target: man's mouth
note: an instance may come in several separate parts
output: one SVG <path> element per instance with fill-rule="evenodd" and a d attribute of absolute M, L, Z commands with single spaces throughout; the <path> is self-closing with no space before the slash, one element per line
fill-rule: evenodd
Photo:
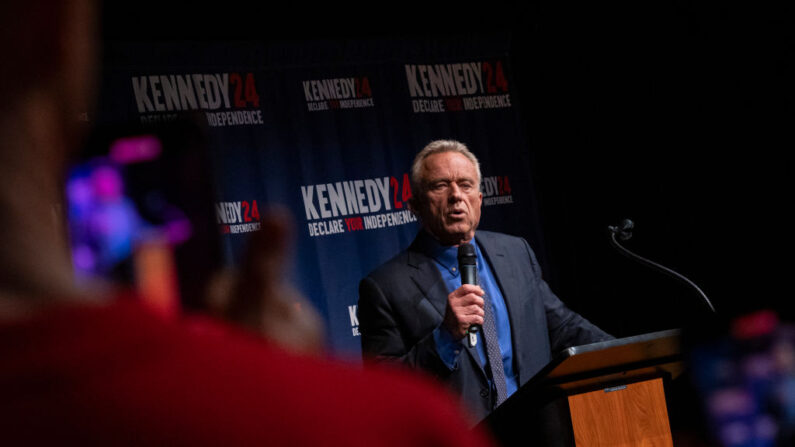
<path fill-rule="evenodd" d="M 466 215 L 466 211 L 464 210 L 452 210 L 447 214 L 452 218 L 461 218 L 465 216 Z"/>

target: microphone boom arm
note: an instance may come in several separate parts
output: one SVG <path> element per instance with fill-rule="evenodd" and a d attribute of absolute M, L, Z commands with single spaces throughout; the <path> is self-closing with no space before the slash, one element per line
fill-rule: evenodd
<path fill-rule="evenodd" d="M 619 229 L 615 227 L 609 226 L 611 246 L 612 245 L 623 255 L 640 263 L 676 279 L 691 287 L 697 291 L 703 300 L 712 312 L 717 313 L 713 305 L 704 292 L 694 283 L 683 275 L 673 270 L 647 259 L 632 252 L 621 245 L 616 238 L 616 234 Z"/>

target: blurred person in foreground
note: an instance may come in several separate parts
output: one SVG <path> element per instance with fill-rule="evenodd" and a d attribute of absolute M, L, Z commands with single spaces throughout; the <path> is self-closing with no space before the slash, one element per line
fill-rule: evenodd
<path fill-rule="evenodd" d="M 55 443 L 187 445 L 237 445 L 258 442 L 270 445 L 488 445 L 483 433 L 466 430 L 467 422 L 443 392 L 419 378 L 394 371 L 363 372 L 354 367 L 289 352 L 244 331 L 207 320 L 197 324 L 181 319 L 166 319 L 151 312 L 136 299 L 125 299 L 125 292 L 87 291 L 75 287 L 63 223 L 55 213 L 61 203 L 65 164 L 80 142 L 79 112 L 87 110 L 92 100 L 95 8 L 90 1 L 51 2 L 4 2 L 0 8 L 0 34 L 3 61 L 0 83 L 0 232 L 0 356 L 0 431 L 4 443 L 11 445 Z M 279 245 L 250 256 L 265 272 L 265 281 L 274 276 L 272 268 L 279 265 L 287 247 Z M 285 223 L 275 217 L 263 227 L 282 233 Z M 265 283 L 262 290 L 275 290 Z"/>

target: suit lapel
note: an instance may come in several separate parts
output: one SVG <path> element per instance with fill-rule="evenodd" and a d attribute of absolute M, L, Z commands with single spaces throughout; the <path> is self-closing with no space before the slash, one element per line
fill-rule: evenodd
<path fill-rule="evenodd" d="M 410 275 L 412 280 L 420 290 L 422 294 L 432 305 L 439 313 L 442 320 L 447 306 L 447 297 L 449 293 L 445 284 L 432 258 L 428 257 L 417 248 L 417 242 L 415 238 L 415 242 L 409 247 L 407 261 L 408 266 L 412 267 Z M 486 379 L 486 374 L 483 366 L 480 361 L 480 357 L 476 349 L 472 347 L 464 340 L 463 343 L 467 352 L 478 366 L 483 378 Z"/>
<path fill-rule="evenodd" d="M 420 252 L 414 249 L 414 244 L 408 252 L 408 265 L 412 267 L 410 275 L 412 280 L 420 290 L 422 294 L 433 306 L 438 311 L 440 316 L 444 316 L 447 303 L 447 298 L 448 292 L 444 283 L 432 259 Z"/>
<path fill-rule="evenodd" d="M 519 275 L 516 269 L 516 264 L 505 254 L 509 253 L 509 248 L 505 246 L 488 232 L 476 232 L 476 238 L 484 256 L 489 263 L 493 274 L 502 292 L 507 309 L 511 326 L 511 336 L 515 361 L 518 357 L 517 353 L 521 352 L 519 346 L 522 341 L 520 330 L 523 326 L 520 297 L 524 295 L 520 287 Z M 521 371 L 521 365 L 517 365 L 517 371 Z"/>

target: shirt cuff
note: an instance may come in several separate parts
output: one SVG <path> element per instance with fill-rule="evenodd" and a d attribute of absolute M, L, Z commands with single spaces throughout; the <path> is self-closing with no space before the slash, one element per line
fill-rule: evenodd
<path fill-rule="evenodd" d="M 438 355 L 445 365 L 451 370 L 457 369 L 458 364 L 458 359 L 461 353 L 463 346 L 460 340 L 454 340 L 451 334 L 440 326 L 434 330 L 433 335 Z"/>

